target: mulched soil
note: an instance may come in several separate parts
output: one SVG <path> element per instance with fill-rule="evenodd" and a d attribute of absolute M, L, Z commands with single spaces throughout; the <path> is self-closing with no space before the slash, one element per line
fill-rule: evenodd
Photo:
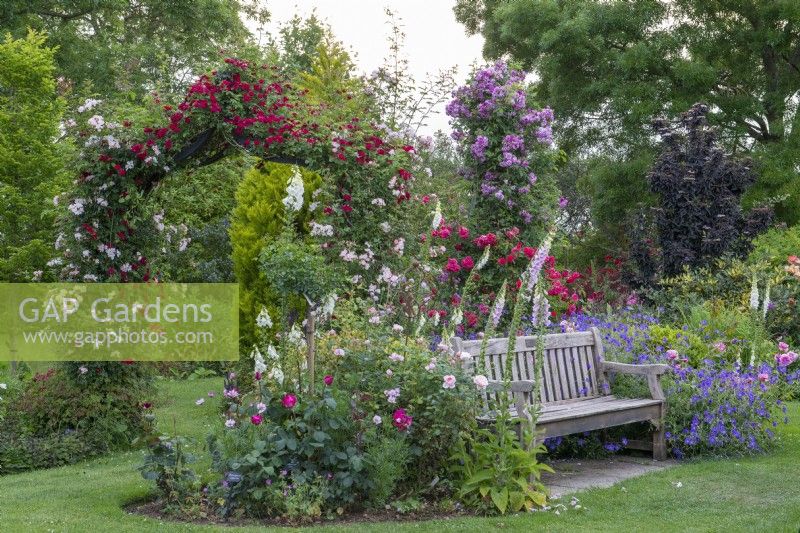
<path fill-rule="evenodd" d="M 126 507 L 126 511 L 133 514 L 144 515 L 162 521 L 184 522 L 207 525 L 228 526 L 258 526 L 291 527 L 319 525 L 342 525 L 362 523 L 401 522 L 412 522 L 434 520 L 443 520 L 473 516 L 477 516 L 466 511 L 444 512 L 425 506 L 418 510 L 407 513 L 399 513 L 393 509 L 383 510 L 371 510 L 363 512 L 351 513 L 329 519 L 322 518 L 317 520 L 304 522 L 292 522 L 282 519 L 269 519 L 259 520 L 248 518 L 224 520 L 210 513 L 207 517 L 182 517 L 165 513 L 163 503 L 159 500 L 135 503 Z"/>

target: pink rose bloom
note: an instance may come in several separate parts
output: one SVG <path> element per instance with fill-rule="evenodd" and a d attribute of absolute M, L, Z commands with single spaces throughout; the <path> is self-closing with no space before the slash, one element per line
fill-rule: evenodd
<path fill-rule="evenodd" d="M 412 417 L 408 415 L 404 409 L 396 409 L 393 414 L 393 425 L 401 431 L 405 431 L 411 426 L 413 419 Z"/>
<path fill-rule="evenodd" d="M 666 351 L 666 353 L 668 360 L 673 361 L 678 359 L 679 355 L 677 351 L 678 350 L 671 349 Z"/>
<path fill-rule="evenodd" d="M 471 256 L 465 256 L 461 261 L 461 267 L 466 270 L 471 270 L 474 266 L 474 261 Z"/>
<path fill-rule="evenodd" d="M 337 348 L 333 350 L 333 354 L 340 357 L 345 355 L 345 350 L 341 348 Z"/>
<path fill-rule="evenodd" d="M 445 389 L 454 389 L 456 385 L 456 380 L 455 376 L 451 375 L 445 375 L 443 378 L 443 383 L 442 387 Z"/>
<path fill-rule="evenodd" d="M 468 238 L 470 234 L 469 230 L 465 227 L 464 226 L 460 226 L 458 230 L 459 237 L 463 239 L 467 239 Z"/>
<path fill-rule="evenodd" d="M 325 385 L 329 386 L 333 384 L 334 379 L 332 375 L 326 375 L 323 379 Z"/>
<path fill-rule="evenodd" d="M 726 344 L 723 342 L 718 342 L 714 344 L 715 349 L 720 352 L 724 352 L 727 348 Z"/>
<path fill-rule="evenodd" d="M 403 362 L 404 360 L 404 356 L 400 354 L 396 353 L 391 353 L 393 354 L 389 355 L 389 359 L 394 362 Z"/>
<path fill-rule="evenodd" d="M 769 381 L 769 374 L 765 373 L 759 373 L 758 375 L 758 379 L 761 383 L 765 383 Z"/>
<path fill-rule="evenodd" d="M 261 415 L 257 414 L 251 416 L 251 423 L 254 425 L 259 425 L 261 424 L 263 419 Z"/>
<path fill-rule="evenodd" d="M 472 355 L 471 353 L 464 351 L 463 351 L 458 354 L 460 360 L 465 362 L 471 360 L 473 356 Z"/>
<path fill-rule="evenodd" d="M 785 353 L 788 352 L 789 348 L 788 344 L 784 342 L 780 342 L 779 344 L 778 342 L 778 348 L 781 353 Z"/>
<path fill-rule="evenodd" d="M 287 409 L 291 409 L 295 406 L 297 402 L 297 396 L 288 393 L 283 396 L 282 401 L 282 405 Z"/>
<path fill-rule="evenodd" d="M 473 377 L 473 381 L 476 386 L 478 390 L 485 390 L 488 386 L 488 380 L 486 376 L 482 375 L 477 375 Z"/>

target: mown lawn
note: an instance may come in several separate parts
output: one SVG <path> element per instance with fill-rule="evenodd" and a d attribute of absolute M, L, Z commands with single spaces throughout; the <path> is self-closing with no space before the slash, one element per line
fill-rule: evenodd
<path fill-rule="evenodd" d="M 631 480 L 607 489 L 596 489 L 577 494 L 584 509 L 553 513 L 539 513 L 499 518 L 467 518 L 416 523 L 393 523 L 393 533 L 408 531 L 622 531 L 741 531 L 798 532 L 800 520 L 800 403 L 790 405 L 791 424 L 780 429 L 782 442 L 772 454 L 754 458 L 695 462 Z M 167 522 L 127 514 L 122 508 L 125 504 L 147 497 L 150 488 L 135 469 L 141 458 L 141 451 L 114 455 L 71 466 L 4 477 L 0 477 L 0 531 L 16 532 L 43 531 L 209 531 L 222 528 Z M 162 383 L 164 394 L 157 412 L 163 428 L 194 437 L 202 444 L 205 435 L 215 423 L 216 401 L 207 400 L 205 405 L 195 406 L 195 400 L 222 386 L 218 379 Z M 387 529 L 387 524 L 327 526 L 329 531 L 375 531 Z M 254 527 L 235 529 L 239 531 L 265 531 Z"/>

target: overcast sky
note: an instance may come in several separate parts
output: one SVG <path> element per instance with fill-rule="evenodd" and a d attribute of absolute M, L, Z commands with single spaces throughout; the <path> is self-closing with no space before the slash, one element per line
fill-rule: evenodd
<path fill-rule="evenodd" d="M 467 37 L 462 26 L 456 22 L 452 9 L 455 0 L 285 0 L 278 2 L 268 1 L 267 5 L 273 17 L 266 30 L 271 33 L 296 13 L 305 18 L 316 8 L 317 15 L 330 25 L 335 35 L 352 51 L 356 52 L 355 62 L 360 72 L 368 74 L 381 65 L 388 52 L 386 41 L 389 31 L 384 10 L 388 6 L 402 19 L 406 36 L 405 56 L 409 61 L 409 67 L 417 80 L 422 80 L 426 73 L 433 73 L 451 66 L 459 66 L 459 82 L 464 80 L 474 62 L 482 62 L 481 51 L 483 39 L 479 36 Z M 429 132 L 438 129 L 449 131 L 448 122 L 442 105 L 440 113 L 429 121 Z"/>

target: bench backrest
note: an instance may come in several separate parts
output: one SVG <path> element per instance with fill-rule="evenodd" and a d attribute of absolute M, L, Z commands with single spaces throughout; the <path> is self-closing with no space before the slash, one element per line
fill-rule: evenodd
<path fill-rule="evenodd" d="M 602 343 L 599 332 L 595 327 L 589 331 L 560 334 L 549 334 L 544 336 L 544 356 L 539 384 L 541 404 L 568 402 L 592 398 L 609 394 L 607 385 L 602 374 L 598 372 L 603 355 Z M 534 363 L 539 340 L 537 336 L 516 337 L 511 380 L 532 380 L 535 369 Z M 503 380 L 508 343 L 508 338 L 495 338 L 488 341 L 485 356 L 485 373 L 489 380 Z M 476 369 L 480 368 L 478 364 L 482 340 L 463 340 L 456 337 L 453 341 L 453 347 L 457 352 L 469 352 L 473 357 L 465 362 L 465 368 L 469 374 L 479 373 Z"/>

